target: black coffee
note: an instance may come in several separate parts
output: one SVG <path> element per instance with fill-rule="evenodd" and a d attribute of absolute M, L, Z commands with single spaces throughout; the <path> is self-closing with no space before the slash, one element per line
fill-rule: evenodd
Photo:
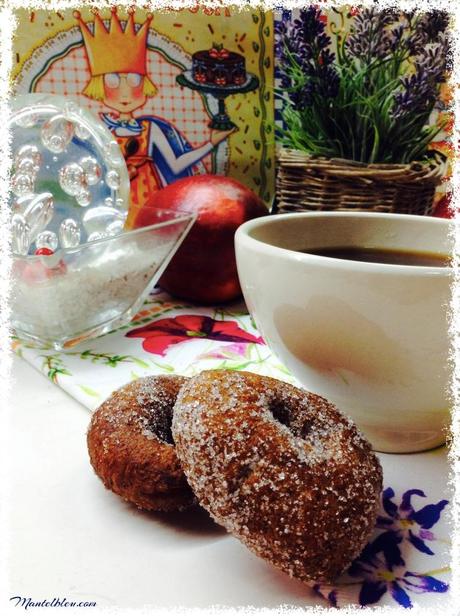
<path fill-rule="evenodd" d="M 298 251 L 305 253 L 321 256 L 355 261 L 388 264 L 433 267 L 447 267 L 451 265 L 451 258 L 447 255 L 437 253 L 374 248 L 350 247 L 327 247 Z"/>

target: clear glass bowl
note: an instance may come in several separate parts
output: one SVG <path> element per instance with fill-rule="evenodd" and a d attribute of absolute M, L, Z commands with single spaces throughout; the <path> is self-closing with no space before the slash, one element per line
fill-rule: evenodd
<path fill-rule="evenodd" d="M 18 336 L 61 350 L 85 340 L 108 332 L 130 321 L 139 309 L 149 291 L 159 278 L 190 229 L 196 217 L 192 214 L 178 211 L 156 210 L 157 219 L 154 224 L 81 245 L 75 248 L 60 249 L 50 256 L 13 256 L 11 309 L 13 326 Z"/>

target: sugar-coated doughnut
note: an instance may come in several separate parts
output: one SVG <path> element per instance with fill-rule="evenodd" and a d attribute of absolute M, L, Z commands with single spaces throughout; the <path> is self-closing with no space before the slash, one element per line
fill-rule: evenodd
<path fill-rule="evenodd" d="M 382 484 L 381 467 L 369 444 L 350 420 L 323 398 L 274 379 L 243 372 L 218 370 L 203 372 L 183 385 L 175 403 L 172 430 L 176 451 L 188 480 L 200 503 L 216 520 L 254 552 L 290 575 L 303 581 L 331 580 L 343 571 L 362 550 L 374 526 Z"/>
<path fill-rule="evenodd" d="M 195 502 L 194 496 L 187 482 L 175 452 L 171 431 L 172 411 L 179 389 L 187 381 L 185 377 L 170 375 L 160 375 L 141 378 L 117 390 L 94 412 L 87 435 L 88 449 L 92 466 L 106 487 L 140 508 L 148 510 L 168 511 L 184 509 Z"/>

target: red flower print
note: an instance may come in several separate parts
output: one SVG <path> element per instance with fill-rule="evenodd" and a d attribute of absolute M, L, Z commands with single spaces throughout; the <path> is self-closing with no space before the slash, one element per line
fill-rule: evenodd
<path fill-rule="evenodd" d="M 144 338 L 142 345 L 144 350 L 151 353 L 164 356 L 169 347 L 178 343 L 199 338 L 237 343 L 251 343 L 264 344 L 263 338 L 255 336 L 241 329 L 235 321 L 218 321 L 206 316 L 198 315 L 183 315 L 175 317 L 157 320 L 144 327 L 138 328 L 128 332 L 126 336 L 132 338 L 137 337 Z"/>

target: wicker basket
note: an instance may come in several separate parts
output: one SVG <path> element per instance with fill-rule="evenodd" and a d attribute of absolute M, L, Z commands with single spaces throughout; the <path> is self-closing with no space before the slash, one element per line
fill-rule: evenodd
<path fill-rule="evenodd" d="M 347 211 L 366 211 L 389 212 L 428 215 L 432 212 L 435 188 L 440 183 L 445 172 L 445 164 L 435 161 L 425 164 L 414 162 L 407 164 L 367 164 L 340 159 L 313 158 L 302 152 L 282 148 L 278 153 L 277 196 L 277 212 L 334 210 Z"/>

